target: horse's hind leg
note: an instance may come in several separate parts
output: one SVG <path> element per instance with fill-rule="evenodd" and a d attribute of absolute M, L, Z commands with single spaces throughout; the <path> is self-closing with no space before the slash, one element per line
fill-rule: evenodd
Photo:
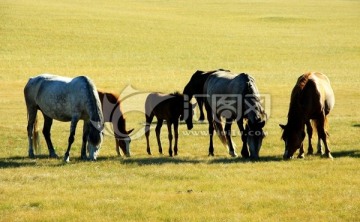
<path fill-rule="evenodd" d="M 87 160 L 86 147 L 88 137 L 89 133 L 89 123 L 84 122 L 83 131 L 82 142 L 81 155 L 81 159 L 83 160 Z M 90 152 L 89 149 L 88 151 Z"/>
<path fill-rule="evenodd" d="M 227 119 L 226 121 L 225 128 L 225 136 L 227 140 L 229 149 L 229 153 L 232 157 L 236 157 L 238 155 L 235 152 L 232 142 L 231 137 L 231 125 L 232 125 L 231 121 L 232 121 L 231 119 Z"/>
<path fill-rule="evenodd" d="M 174 124 L 174 134 L 175 138 L 174 149 L 174 154 L 175 156 L 178 155 L 178 135 L 179 137 L 178 132 L 178 121 L 175 121 Z"/>
<path fill-rule="evenodd" d="M 203 103 L 203 98 L 201 98 L 197 97 L 196 100 L 198 104 L 200 113 L 199 121 L 202 122 L 205 120 L 205 116 L 204 114 L 203 107 L 204 101 Z"/>
<path fill-rule="evenodd" d="M 162 119 L 158 119 L 157 125 L 155 129 L 156 133 L 157 143 L 158 143 L 159 153 L 162 154 L 162 149 L 160 137 L 161 129 L 163 122 L 163 120 Z"/>
<path fill-rule="evenodd" d="M 150 131 L 150 127 L 153 117 L 153 115 L 149 116 L 145 115 L 146 120 L 145 127 L 145 134 L 147 145 L 147 152 L 150 156 L 151 155 L 150 144 L 149 139 Z"/>
<path fill-rule="evenodd" d="M 28 150 L 28 154 L 29 158 L 35 158 L 33 147 L 33 142 L 34 138 L 33 137 L 34 125 L 36 120 L 37 110 L 36 108 L 32 109 L 28 108 L 28 123 L 27 127 L 28 141 L 29 145 Z"/>
<path fill-rule="evenodd" d="M 325 129 L 325 115 L 322 115 L 318 121 L 317 124 L 317 129 L 319 138 L 323 141 L 325 148 L 325 153 L 326 157 L 333 159 L 332 158 L 331 152 L 328 146 L 327 141 L 327 133 Z M 320 140 L 318 145 L 318 147 L 320 143 L 321 145 Z"/>
<path fill-rule="evenodd" d="M 172 146 L 172 142 L 173 138 L 171 126 L 172 125 L 172 121 L 170 120 L 168 120 L 167 123 L 168 132 L 169 148 L 169 156 L 172 157 L 173 155 Z"/>
<path fill-rule="evenodd" d="M 43 113 L 44 119 L 43 134 L 46 141 L 49 152 L 49 157 L 52 158 L 58 158 L 58 155 L 56 153 L 51 140 L 51 132 L 50 134 L 52 123 L 53 123 L 53 119 L 49 117 L 44 114 Z"/>
<path fill-rule="evenodd" d="M 311 139 L 312 141 L 313 130 L 311 125 L 310 120 L 306 122 L 306 125 L 308 137 L 308 155 L 312 155 L 313 153 L 313 149 Z"/>

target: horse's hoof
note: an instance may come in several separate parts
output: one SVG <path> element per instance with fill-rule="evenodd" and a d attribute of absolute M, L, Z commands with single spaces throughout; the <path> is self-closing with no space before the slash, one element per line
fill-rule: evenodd
<path fill-rule="evenodd" d="M 31 159 L 35 159 L 35 157 L 34 153 L 29 153 L 29 158 Z"/>
<path fill-rule="evenodd" d="M 126 153 L 125 157 L 126 156 L 127 157 L 131 157 L 130 153 Z M 151 154 L 152 153 L 148 154 L 151 155 Z"/>
<path fill-rule="evenodd" d="M 213 158 L 214 154 L 215 153 L 209 153 L 208 156 L 212 156 Z"/>
<path fill-rule="evenodd" d="M 301 154 L 299 154 L 297 158 L 303 159 L 304 157 L 305 159 L 305 154 L 303 153 Z"/>
<path fill-rule="evenodd" d="M 229 152 L 230 156 L 233 157 L 237 157 L 237 154 L 234 152 Z"/>
<path fill-rule="evenodd" d="M 60 157 L 55 153 L 50 153 L 49 156 L 49 158 L 55 158 L 56 159 Z"/>
<path fill-rule="evenodd" d="M 323 155 L 325 156 L 323 157 L 329 158 L 329 159 L 333 160 L 333 155 L 332 157 L 331 153 L 327 153 Z"/>
<path fill-rule="evenodd" d="M 89 160 L 86 155 L 81 155 L 81 160 L 85 160 L 83 161 Z"/>
<path fill-rule="evenodd" d="M 64 158 L 64 162 L 67 163 L 71 162 L 70 161 L 69 156 L 65 156 Z"/>

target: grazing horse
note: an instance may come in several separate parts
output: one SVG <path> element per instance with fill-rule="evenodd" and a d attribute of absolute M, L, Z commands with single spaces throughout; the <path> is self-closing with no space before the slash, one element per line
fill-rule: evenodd
<path fill-rule="evenodd" d="M 50 131 L 52 125 L 53 119 L 66 122 L 71 121 L 70 133 L 67 150 L 64 157 L 64 161 L 69 162 L 69 158 L 71 146 L 74 141 L 75 132 L 77 124 L 80 119 L 84 120 L 81 154 L 81 159 L 87 159 L 86 152 L 86 144 L 88 141 L 89 158 L 95 161 L 103 139 L 103 115 L 101 110 L 101 106 L 97 91 L 95 86 L 90 79 L 84 76 L 79 76 L 75 78 L 70 78 L 47 74 L 43 74 L 29 79 L 24 89 L 24 94 L 27 108 L 28 120 L 27 130 L 29 143 L 29 157 L 34 159 L 33 144 L 33 133 L 36 134 L 36 128 L 37 110 L 41 111 L 44 117 L 44 123 L 43 132 L 48 148 L 50 157 L 57 157 L 51 139 Z"/>
<path fill-rule="evenodd" d="M 178 149 L 178 130 L 179 118 L 183 118 L 187 125 L 188 130 L 191 130 L 193 126 L 192 121 L 192 106 L 190 102 L 180 93 L 177 92 L 170 94 L 150 93 L 146 99 L 145 104 L 145 114 L 146 120 L 145 133 L 147 144 L 147 151 L 149 155 L 151 155 L 150 144 L 149 145 L 150 125 L 155 115 L 157 119 L 157 125 L 155 130 L 159 149 L 159 153 L 162 154 L 162 148 L 160 139 L 160 135 L 162 124 L 165 119 L 167 124 L 168 129 L 169 149 L 169 155 L 172 156 L 173 155 L 172 146 L 172 140 L 173 138 L 171 126 L 172 124 L 174 127 L 175 140 L 174 149 L 174 155 L 177 155 Z"/>
<path fill-rule="evenodd" d="M 113 93 L 107 92 L 102 91 L 98 89 L 98 92 L 102 107 L 102 111 L 104 116 L 104 122 L 108 122 L 112 123 L 113 127 L 113 131 L 115 139 L 115 149 L 118 155 L 121 156 L 119 147 L 126 156 L 130 157 L 130 145 L 131 139 L 129 135 L 134 129 L 127 131 L 126 128 L 126 121 L 122 112 L 120 105 L 120 100 L 119 96 Z"/>
<path fill-rule="evenodd" d="M 209 153 L 210 157 L 214 155 L 213 138 L 213 133 L 215 128 L 223 144 L 228 146 L 229 154 L 234 157 L 236 156 L 231 138 L 231 125 L 233 121 L 236 121 L 242 136 L 243 145 L 241 153 L 244 158 L 250 157 L 256 159 L 259 157 L 259 151 L 261 147 L 264 136 L 263 128 L 266 120 L 266 114 L 260 102 L 259 93 L 254 80 L 251 76 L 243 73 L 238 75 L 234 74 L 227 70 L 220 69 L 208 72 L 198 71 L 194 73 L 189 82 L 185 87 L 184 94 L 188 95 L 190 100 L 193 95 L 198 93 L 202 88 L 202 95 L 196 96 L 204 98 L 205 106 L 207 113 L 207 117 L 209 124 L 209 134 L 210 138 Z M 221 117 L 226 118 L 225 131 L 224 133 L 221 121 Z M 248 148 L 247 144 L 249 144 L 250 150 L 250 155 Z"/>
<path fill-rule="evenodd" d="M 301 75 L 298 79 L 296 84 L 292 91 L 290 105 L 288 115 L 288 123 L 285 125 L 279 125 L 283 130 L 282 138 L 285 143 L 284 159 L 292 158 L 293 154 L 300 148 L 300 152 L 297 158 L 303 158 L 304 156 L 303 141 L 305 137 L 305 125 L 306 125 L 308 137 L 308 154 L 313 154 L 313 150 L 311 141 L 313 130 L 310 121 L 311 119 L 314 124 L 318 133 L 318 138 L 317 153 L 322 155 L 321 146 L 321 140 L 323 141 L 325 148 L 325 155 L 330 158 L 332 158 L 327 142 L 327 133 L 326 128 L 327 116 L 334 106 L 335 102 L 335 97 L 329 80 L 325 74 L 315 72 L 312 72 Z"/>

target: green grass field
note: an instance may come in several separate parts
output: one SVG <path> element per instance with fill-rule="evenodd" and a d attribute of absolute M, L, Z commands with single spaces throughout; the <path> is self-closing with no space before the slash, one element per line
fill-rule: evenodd
<path fill-rule="evenodd" d="M 176 1 L 82 0 L 78 1 L 16 0 L 2 0 L 0 4 L 0 197 L 0 221 L 214 221 L 359 221 L 360 197 L 359 159 L 360 155 L 360 111 L 359 106 L 360 86 L 360 1 L 284 1 L 280 0 L 262 1 L 227 0 Z M 67 76 L 87 75 L 94 81 L 97 87 L 120 93 L 129 85 L 142 92 L 155 91 L 170 92 L 181 91 L 196 70 L 210 70 L 219 68 L 229 69 L 236 73 L 245 72 L 253 76 L 261 93 L 271 95 L 270 117 L 265 129 L 267 134 L 260 152 L 261 159 L 256 162 L 230 157 L 218 139 L 214 140 L 216 157 L 208 157 L 208 137 L 201 132 L 207 131 L 207 124 L 195 124 L 193 131 L 187 131 L 185 125 L 180 125 L 179 156 L 173 158 L 158 155 L 154 130 L 150 136 L 153 157 L 146 155 L 146 139 L 142 137 L 131 143 L 132 158 L 116 157 L 113 138 L 106 136 L 97 162 L 80 161 L 82 122 L 78 126 L 76 138 L 71 151 L 71 163 L 65 165 L 61 159 L 48 159 L 45 142 L 42 137 L 42 155 L 35 159 L 27 159 L 26 109 L 22 91 L 29 77 L 45 72 Z M 330 146 L 334 157 L 334 161 L 316 156 L 308 156 L 304 159 L 282 160 L 284 149 L 279 123 L 285 123 L 291 90 L 298 76 L 308 71 L 319 71 L 327 74 L 332 83 L 336 98 L 335 108 L 329 117 Z M 71 124 L 54 121 L 52 137 L 58 154 L 63 157 Z M 128 128 L 143 129 L 144 117 L 141 112 L 127 112 Z M 163 147 L 167 150 L 167 132 L 163 126 Z M 241 148 L 240 137 L 234 137 L 235 143 Z"/>

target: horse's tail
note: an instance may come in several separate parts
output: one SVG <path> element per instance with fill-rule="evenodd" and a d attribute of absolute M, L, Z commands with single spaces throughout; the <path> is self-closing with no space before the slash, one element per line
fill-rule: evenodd
<path fill-rule="evenodd" d="M 224 146 L 228 147 L 227 142 L 227 141 L 224 130 L 222 124 L 214 120 L 213 123 L 214 128 L 220 140 Z"/>
<path fill-rule="evenodd" d="M 36 116 L 33 128 L 33 146 L 36 154 L 40 154 L 41 152 L 40 140 L 39 135 L 38 123 L 38 119 Z"/>
<path fill-rule="evenodd" d="M 324 120 L 323 127 L 327 138 L 328 136 L 329 138 L 328 129 L 328 125 L 329 127 L 328 121 L 328 117 L 327 119 L 326 115 Z M 311 124 L 314 132 L 317 133 L 318 125 L 319 124 L 317 120 L 311 120 Z"/>

